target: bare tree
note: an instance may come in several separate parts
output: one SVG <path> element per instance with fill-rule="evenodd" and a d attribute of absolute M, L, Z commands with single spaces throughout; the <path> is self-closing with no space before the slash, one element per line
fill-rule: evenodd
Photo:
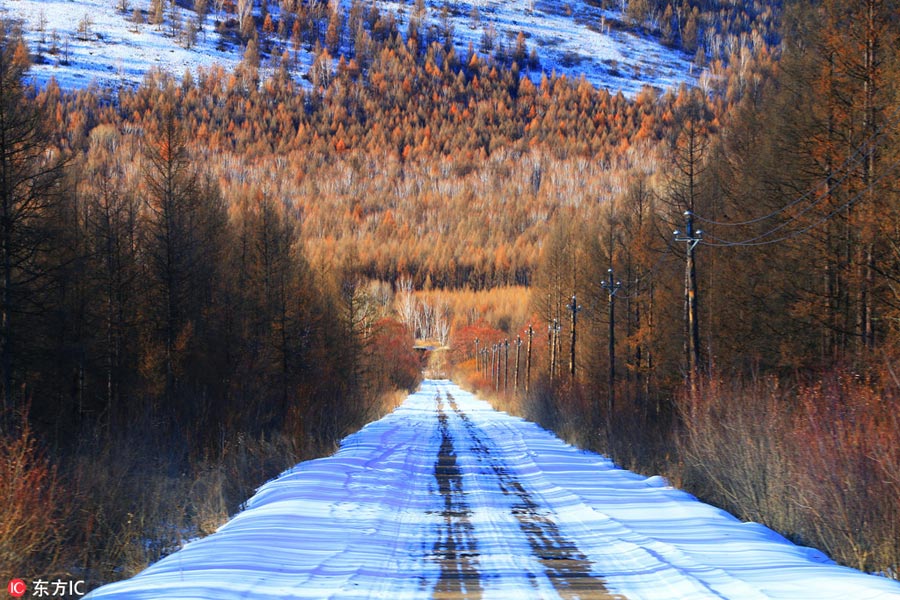
<path fill-rule="evenodd" d="M 89 41 L 92 36 L 93 21 L 89 13 L 85 13 L 79 21 L 77 27 L 77 38 L 82 41 Z"/>
<path fill-rule="evenodd" d="M 156 25 L 159 30 L 164 20 L 164 0 L 151 0 L 150 17 L 149 23 Z"/>
<path fill-rule="evenodd" d="M 35 103 L 26 98 L 20 82 L 26 65 L 17 56 L 22 41 L 10 39 L 10 31 L 0 23 L 0 377 L 2 381 L 3 408 L 13 407 L 20 360 L 24 357 L 23 345 L 30 336 L 20 329 L 20 318 L 39 309 L 37 292 L 47 277 L 47 267 L 39 260 L 48 250 L 49 237 L 45 227 L 49 213 L 58 201 L 63 163 L 58 152 L 52 151 L 49 136 L 43 128 L 43 117 Z"/>
<path fill-rule="evenodd" d="M 693 99 L 685 107 L 681 129 L 673 141 L 672 174 L 668 181 L 667 200 L 677 211 L 687 216 L 688 225 L 684 235 L 692 239 L 694 235 L 691 216 L 705 196 L 701 176 L 705 173 L 709 143 L 704 125 L 702 100 Z M 689 242 L 686 251 L 684 313 L 685 333 L 684 338 L 685 372 L 693 393 L 698 378 L 703 370 L 699 315 L 700 300 L 697 285 L 697 271 L 694 259 L 694 242 Z"/>
<path fill-rule="evenodd" d="M 397 283 L 397 291 L 395 295 L 395 305 L 400 321 L 405 324 L 409 331 L 415 332 L 416 328 L 416 316 L 417 310 L 416 301 L 412 279 L 406 275 L 400 277 Z"/>
<path fill-rule="evenodd" d="M 249 39 L 255 30 L 255 22 L 252 14 L 253 0 L 238 0 L 237 5 L 237 18 L 240 25 L 241 34 L 244 39 Z"/>
<path fill-rule="evenodd" d="M 91 310 L 96 311 L 95 321 L 102 323 L 102 339 L 98 353 L 101 357 L 104 381 L 105 423 L 108 428 L 116 422 L 120 410 L 123 381 L 136 363 L 134 351 L 133 326 L 136 320 L 134 312 L 136 291 L 138 257 L 135 242 L 137 235 L 138 201 L 124 188 L 125 172 L 120 134 L 112 127 L 96 127 L 91 135 L 91 145 L 85 170 L 90 180 L 84 187 L 84 201 L 85 229 L 89 243 L 89 251 L 95 263 L 91 273 L 100 302 L 92 303 Z"/>
<path fill-rule="evenodd" d="M 165 379 L 165 399 L 171 403 L 185 361 L 200 335 L 198 328 L 209 326 L 208 306 L 212 289 L 216 284 L 215 266 L 220 249 L 219 236 L 224 226 L 224 209 L 218 190 L 209 179 L 203 176 L 187 150 L 187 137 L 172 99 L 167 97 L 160 101 L 152 133 L 144 148 L 143 162 L 144 185 L 146 189 L 144 223 L 145 247 L 149 292 L 154 310 L 150 320 L 153 325 L 152 336 L 158 340 L 158 362 Z"/>
<path fill-rule="evenodd" d="M 446 301 L 442 301 L 437 308 L 435 316 L 435 333 L 437 338 L 442 346 L 446 346 L 449 341 L 449 336 L 451 325 L 451 319 L 450 308 Z"/>
<path fill-rule="evenodd" d="M 194 10 L 196 14 L 196 29 L 200 32 L 205 40 L 205 25 L 209 10 L 209 0 L 195 0 L 194 5 Z"/>
<path fill-rule="evenodd" d="M 434 306 L 428 302 L 422 302 L 419 307 L 420 322 L 419 325 L 419 337 L 426 339 L 433 339 L 435 336 L 435 318 L 436 312 Z"/>

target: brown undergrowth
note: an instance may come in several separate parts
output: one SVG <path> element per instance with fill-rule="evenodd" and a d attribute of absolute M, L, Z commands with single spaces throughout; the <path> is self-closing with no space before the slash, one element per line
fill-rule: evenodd
<path fill-rule="evenodd" d="M 5 574 L 27 580 L 67 578 L 87 581 L 86 589 L 131 576 L 195 538 L 213 533 L 265 482 L 300 461 L 327 455 L 337 450 L 339 438 L 398 406 L 406 392 L 386 392 L 352 423 L 346 423 L 336 435 L 300 437 L 283 432 L 253 435 L 221 433 L 218 447 L 203 453 L 190 453 L 181 439 L 155 437 L 147 428 L 137 427 L 103 442 L 92 439 L 82 441 L 75 450 L 55 454 L 44 448 L 25 420 L 0 440 L 0 566 Z"/>
<path fill-rule="evenodd" d="M 881 376 L 865 377 L 846 368 L 789 383 L 775 378 L 730 381 L 712 380 L 694 397 L 680 401 L 681 430 L 676 438 L 684 466 L 685 484 L 689 490 L 745 519 L 758 521 L 799 542 L 822 549 L 838 562 L 863 570 L 897 577 L 900 560 L 900 521 L 896 508 L 900 505 L 900 420 L 897 416 L 898 389 L 895 383 Z"/>
<path fill-rule="evenodd" d="M 607 437 L 605 413 L 586 389 L 562 385 L 550 388 L 545 380 L 538 381 L 527 395 L 498 392 L 463 364 L 455 371 L 457 380 L 491 402 L 495 408 L 532 420 L 551 430 L 569 443 L 612 456 L 618 465 L 647 475 L 662 474 L 677 486 L 748 521 L 760 522 L 798 543 L 819 548 L 841 564 L 895 578 L 900 577 L 900 514 L 900 419 L 895 408 L 900 400 L 900 383 L 888 371 L 865 376 L 846 368 L 803 377 L 710 378 L 693 398 L 685 395 L 670 404 L 674 409 L 669 415 L 622 406 L 615 412 L 611 434 Z"/>

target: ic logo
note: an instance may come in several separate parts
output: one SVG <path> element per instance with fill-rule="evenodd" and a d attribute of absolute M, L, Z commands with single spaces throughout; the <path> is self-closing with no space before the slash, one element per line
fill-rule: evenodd
<path fill-rule="evenodd" d="M 8 584 L 8 592 L 12 597 L 19 598 L 23 596 L 27 590 L 26 584 L 23 580 L 19 579 L 11 579 Z"/>

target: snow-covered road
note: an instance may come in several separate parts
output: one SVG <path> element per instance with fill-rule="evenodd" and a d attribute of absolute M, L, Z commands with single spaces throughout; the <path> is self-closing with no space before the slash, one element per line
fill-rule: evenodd
<path fill-rule="evenodd" d="M 742 522 L 669 486 L 660 478 L 646 478 L 617 468 L 602 456 L 572 448 L 535 424 L 499 412 L 447 381 L 426 381 L 399 409 L 345 439 L 335 456 L 302 463 L 261 488 L 240 513 L 213 535 L 190 544 L 131 579 L 95 590 L 92 598 L 386 598 L 523 598 L 646 599 L 721 598 L 849 599 L 900 598 L 900 583 L 835 565 L 818 551 L 795 546 L 759 524 Z"/>

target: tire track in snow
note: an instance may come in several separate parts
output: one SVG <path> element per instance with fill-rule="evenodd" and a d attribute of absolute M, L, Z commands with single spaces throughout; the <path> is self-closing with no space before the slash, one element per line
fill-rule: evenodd
<path fill-rule="evenodd" d="M 471 518 L 471 511 L 465 497 L 461 472 L 443 403 L 438 395 L 436 399 L 441 444 L 434 468 L 434 472 L 444 504 L 441 514 L 443 518 L 433 549 L 433 554 L 440 563 L 440 576 L 433 592 L 433 599 L 453 599 L 464 598 L 477 600 L 482 597 L 481 575 L 478 569 L 478 550 Z"/>
<path fill-rule="evenodd" d="M 500 458 L 494 456 L 489 447 L 480 436 L 477 428 L 468 416 L 459 408 L 452 395 L 447 391 L 446 396 L 450 406 L 463 423 L 466 430 L 472 441 L 471 449 L 479 461 L 487 463 L 498 479 L 501 492 L 516 499 L 512 507 L 512 513 L 526 537 L 534 555 L 544 568 L 545 574 L 558 594 L 565 600 L 625 600 L 625 596 L 609 593 L 603 579 L 592 574 L 592 564 L 573 542 L 564 536 L 553 519 L 551 511 L 541 507 L 516 477 L 505 465 Z M 439 402 L 439 417 L 442 421 L 442 431 L 446 431 L 447 418 Z"/>

